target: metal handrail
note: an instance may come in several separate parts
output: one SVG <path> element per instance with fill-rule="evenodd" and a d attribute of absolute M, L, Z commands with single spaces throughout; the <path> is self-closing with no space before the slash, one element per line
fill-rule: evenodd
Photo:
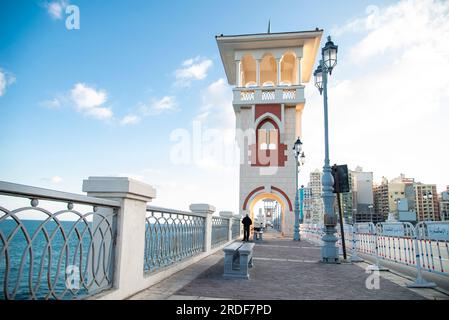
<path fill-rule="evenodd" d="M 87 196 L 79 194 L 70 193 L 49 189 L 24 185 L 2 181 L 0 181 L 0 194 L 4 195 L 34 199 L 57 201 L 67 202 L 80 204 L 113 207 L 120 207 L 120 203 L 118 201 Z"/>

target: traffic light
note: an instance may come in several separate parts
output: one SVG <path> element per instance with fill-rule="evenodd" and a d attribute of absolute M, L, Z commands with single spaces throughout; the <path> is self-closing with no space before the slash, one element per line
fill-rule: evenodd
<path fill-rule="evenodd" d="M 349 176 L 348 169 L 347 165 L 334 165 L 332 168 L 332 174 L 334 179 L 334 183 L 333 187 L 334 189 L 333 193 L 343 193 L 348 192 L 350 191 L 349 184 Z"/>

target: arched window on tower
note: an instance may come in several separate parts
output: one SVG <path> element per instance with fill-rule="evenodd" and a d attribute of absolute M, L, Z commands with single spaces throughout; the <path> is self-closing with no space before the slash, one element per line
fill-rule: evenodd
<path fill-rule="evenodd" d="M 262 86 L 266 87 L 270 87 L 274 86 L 277 82 L 277 64 L 275 59 L 272 54 L 268 53 L 263 56 L 263 57 L 260 63 L 260 82 Z"/>
<path fill-rule="evenodd" d="M 252 87 L 256 86 L 256 61 L 251 54 L 247 54 L 242 58 L 241 63 L 241 77 L 242 81 L 241 82 L 243 87 Z"/>
<path fill-rule="evenodd" d="M 298 82 L 297 79 L 296 71 L 298 67 L 295 54 L 291 52 L 286 52 L 283 56 L 281 60 L 281 81 L 280 85 L 291 85 Z"/>
<path fill-rule="evenodd" d="M 287 147 L 284 143 L 281 143 L 280 131 L 277 123 L 273 118 L 267 117 L 258 123 L 256 130 L 256 143 L 250 146 L 251 154 L 251 166 L 258 166 L 283 167 L 287 159 L 286 151 Z"/>
<path fill-rule="evenodd" d="M 259 150 L 277 150 L 278 138 L 278 131 L 271 120 L 267 121 L 266 121 L 259 127 L 258 132 L 258 144 Z"/>

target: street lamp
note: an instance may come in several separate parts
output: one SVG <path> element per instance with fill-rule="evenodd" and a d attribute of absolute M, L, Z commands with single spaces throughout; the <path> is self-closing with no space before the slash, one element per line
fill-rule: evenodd
<path fill-rule="evenodd" d="M 369 205 L 368 207 L 370 212 L 370 218 L 372 224 L 373 221 L 373 205 Z"/>
<path fill-rule="evenodd" d="M 324 125 L 325 147 L 325 155 L 323 171 L 322 184 L 324 208 L 324 217 L 325 233 L 322 239 L 323 245 L 321 250 L 322 262 L 329 263 L 338 263 L 339 259 L 338 250 L 336 246 L 337 238 L 335 235 L 336 231 L 336 218 L 333 207 L 335 196 L 333 189 L 334 180 L 332 176 L 329 157 L 328 119 L 327 83 L 329 75 L 337 63 L 337 55 L 338 47 L 334 44 L 329 36 L 325 45 L 322 49 L 322 57 L 317 68 L 314 73 L 315 81 L 315 85 L 323 96 L 324 112 Z"/>
<path fill-rule="evenodd" d="M 299 228 L 300 220 L 299 206 L 298 185 L 298 175 L 299 167 L 305 163 L 305 155 L 302 149 L 302 143 L 299 136 L 293 146 L 293 151 L 295 159 L 295 218 L 294 231 L 294 235 L 293 239 L 296 241 L 300 241 L 300 226 Z"/>

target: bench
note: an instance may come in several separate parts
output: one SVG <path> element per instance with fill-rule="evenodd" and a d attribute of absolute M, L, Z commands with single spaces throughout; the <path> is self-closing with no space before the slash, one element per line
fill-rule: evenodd
<path fill-rule="evenodd" d="M 252 255 L 253 251 L 254 243 L 240 243 L 234 242 L 223 249 L 225 255 L 224 260 L 224 272 L 223 276 L 226 277 L 234 278 L 249 279 L 249 268 L 253 268 L 253 262 Z"/>

